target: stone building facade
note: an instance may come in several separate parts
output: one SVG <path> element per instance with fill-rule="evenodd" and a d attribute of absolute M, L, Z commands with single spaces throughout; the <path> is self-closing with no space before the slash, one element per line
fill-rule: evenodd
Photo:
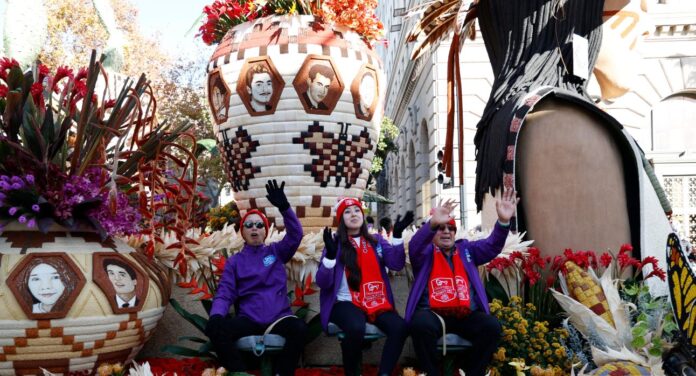
<path fill-rule="evenodd" d="M 445 40 L 431 55 L 412 62 L 410 56 L 414 43 L 406 44 L 405 39 L 414 23 L 413 19 L 406 17 L 407 11 L 421 4 L 423 0 L 393 0 L 380 2 L 378 12 L 386 30 L 387 46 L 378 46 L 378 52 L 384 62 L 388 85 L 385 115 L 392 118 L 401 131 L 397 141 L 399 152 L 390 155 L 385 162 L 385 169 L 377 183 L 379 193 L 394 200 L 396 204 L 379 206 L 379 216 L 393 217 L 408 210 L 414 210 L 418 223 L 427 217 L 430 209 L 442 198 L 451 198 L 461 203 L 457 218 L 466 228 L 491 226 L 495 219 L 493 213 L 484 205 L 483 215 L 477 213 L 474 202 L 475 162 L 475 147 L 473 143 L 476 127 L 489 96 L 493 80 L 492 71 L 480 31 L 475 40 L 466 40 L 460 56 L 463 91 L 464 121 L 464 186 L 438 184 L 437 154 L 444 147 L 446 124 L 446 71 L 449 40 Z M 681 234 L 696 243 L 696 122 L 696 43 L 696 2 L 685 0 L 648 0 L 649 34 L 638 48 L 643 57 L 632 90 L 615 101 L 600 101 L 597 82 L 592 76 L 589 88 L 600 106 L 627 127 L 654 165 L 673 207 L 673 223 Z"/>

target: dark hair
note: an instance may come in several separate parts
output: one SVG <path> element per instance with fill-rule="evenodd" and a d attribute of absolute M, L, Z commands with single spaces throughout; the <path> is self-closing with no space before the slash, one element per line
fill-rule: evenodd
<path fill-rule="evenodd" d="M 270 77 L 271 73 L 266 65 L 262 63 L 258 63 L 251 66 L 251 67 L 247 69 L 245 79 L 246 77 L 246 86 L 251 88 L 252 84 L 253 76 L 256 74 L 265 73 L 269 74 Z"/>
<path fill-rule="evenodd" d="M 316 78 L 316 74 L 320 74 L 325 77 L 332 81 L 334 80 L 335 74 L 333 70 L 330 66 L 322 65 L 324 64 L 314 63 L 310 68 L 308 72 L 308 76 L 313 82 Z"/>
<path fill-rule="evenodd" d="M 348 286 L 354 291 L 359 291 L 361 282 L 362 275 L 357 263 L 357 257 L 356 250 L 353 246 L 347 231 L 343 218 L 341 218 L 337 230 L 337 234 L 341 247 L 341 260 L 349 272 L 346 275 Z M 367 231 L 368 229 L 365 221 L 364 221 L 359 231 L 359 235 L 367 240 L 374 248 L 377 244 L 377 239 Z"/>
<path fill-rule="evenodd" d="M 136 280 L 137 276 L 135 272 L 131 266 L 124 262 L 118 259 L 114 259 L 108 258 L 110 259 L 105 259 L 103 262 L 103 267 L 104 271 L 108 273 L 107 267 L 110 265 L 114 265 L 120 267 L 126 271 L 131 279 L 132 280 Z"/>
<path fill-rule="evenodd" d="M 387 231 L 391 231 L 391 219 L 387 217 L 383 217 L 380 221 L 380 227 L 385 230 Z"/>
<path fill-rule="evenodd" d="M 62 310 L 67 299 L 75 289 L 79 280 L 73 271 L 61 257 L 55 256 L 43 256 L 32 259 L 21 271 L 16 280 L 21 282 L 26 287 L 28 295 L 22 297 L 30 306 L 40 301 L 31 293 L 28 287 L 31 271 L 40 264 L 46 264 L 54 268 L 57 272 L 64 286 L 63 292 L 54 305 L 54 307 L 51 311 L 58 311 Z"/>
<path fill-rule="evenodd" d="M 367 216 L 365 219 L 365 221 L 369 224 L 374 224 L 374 220 L 371 216 Z"/>

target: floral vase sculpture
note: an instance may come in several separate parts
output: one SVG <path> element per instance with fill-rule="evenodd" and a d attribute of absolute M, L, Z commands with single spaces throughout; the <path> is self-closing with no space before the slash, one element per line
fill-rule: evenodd
<path fill-rule="evenodd" d="M 158 239 L 156 230 L 163 227 L 162 218 L 176 218 L 167 226 L 179 226 L 178 233 L 191 226 L 195 191 L 184 170 L 179 177 L 159 166 L 172 166 L 164 159 L 170 146 L 193 155 L 184 147 L 176 144 L 181 127 L 173 130 L 157 124 L 150 105 L 153 99 L 144 75 L 137 81 L 126 80 L 116 98 L 97 96 L 95 88 L 107 81 L 101 75 L 104 69 L 93 51 L 89 66 L 76 73 L 62 66 L 53 75 L 47 67 L 37 64 L 35 71 L 25 74 L 13 58 L 0 58 L 0 97 L 0 178 L 0 323 L 0 375 L 34 375 L 43 373 L 42 369 L 59 374 L 92 374 L 101 363 L 125 363 L 133 359 L 152 333 L 168 302 L 171 287 L 166 272 L 143 253 L 118 240 L 118 236 L 138 234 L 151 240 L 142 247 L 148 253 Z M 161 212 L 175 209 L 181 214 L 165 216 Z M 195 165 L 190 156 L 185 165 Z"/>
<path fill-rule="evenodd" d="M 381 62 L 376 53 L 359 34 L 346 27 L 325 23 L 311 15 L 285 15 L 264 17 L 240 24 L 229 30 L 208 62 L 208 95 L 218 143 L 239 209 L 243 211 L 254 208 L 260 209 L 278 226 L 282 228 L 282 218 L 274 207 L 266 201 L 264 185 L 269 178 L 287 182 L 285 190 L 306 231 L 332 225 L 331 210 L 339 197 L 362 197 L 377 144 L 382 117 L 385 81 Z"/>
<path fill-rule="evenodd" d="M 164 272 L 120 240 L 112 238 L 104 242 L 94 231 L 76 232 L 56 227 L 45 233 L 9 226 L 0 236 L 0 299 L 3 308 L 0 312 L 0 375 L 29 374 L 41 374 L 41 367 L 55 374 L 82 371 L 90 372 L 103 363 L 124 363 L 132 360 L 153 332 L 168 303 L 170 287 L 167 277 Z"/>

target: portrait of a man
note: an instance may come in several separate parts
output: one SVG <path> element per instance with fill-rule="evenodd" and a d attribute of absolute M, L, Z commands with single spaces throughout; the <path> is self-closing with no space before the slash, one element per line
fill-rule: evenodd
<path fill-rule="evenodd" d="M 257 112 L 270 111 L 272 107 L 271 101 L 273 93 L 273 80 L 270 71 L 265 64 L 259 63 L 253 65 L 247 72 L 246 76 L 247 90 L 250 97 L 250 104 L 253 110 Z"/>
<path fill-rule="evenodd" d="M 137 276 L 133 268 L 121 260 L 115 259 L 105 259 L 103 265 L 109 279 L 112 284 L 115 291 L 115 295 L 114 297 L 116 304 L 119 308 L 127 308 L 136 306 L 138 303 L 138 297 L 136 296 Z"/>
<path fill-rule="evenodd" d="M 330 115 L 334 109 L 342 94 L 344 87 L 342 80 L 336 66 L 330 56 L 318 55 L 308 55 L 293 81 L 293 85 L 300 100 L 306 112 L 313 114 Z"/>
<path fill-rule="evenodd" d="M 308 89 L 303 94 L 304 99 L 312 109 L 327 110 L 328 106 L 323 102 L 329 92 L 331 83 L 335 76 L 334 72 L 331 67 L 318 63 L 313 65 L 312 65 L 308 72 L 307 83 Z"/>
<path fill-rule="evenodd" d="M 365 120 L 371 120 L 377 105 L 378 99 L 378 87 L 376 71 L 370 65 L 365 65 L 360 70 L 351 86 L 351 92 L 354 104 L 356 117 Z"/>
<path fill-rule="evenodd" d="M 218 125 L 226 121 L 228 117 L 229 97 L 229 91 L 220 74 L 219 71 L 211 74 L 209 78 L 209 100 L 214 119 L 214 120 Z"/>
<path fill-rule="evenodd" d="M 99 287 L 108 301 L 114 313 L 136 312 L 143 304 L 147 295 L 149 280 L 142 270 L 136 267 L 132 261 L 124 255 L 116 253 L 106 253 L 98 252 L 93 255 L 93 263 L 94 267 L 93 274 L 93 280 Z"/>
<path fill-rule="evenodd" d="M 247 110 L 250 116 L 259 116 L 273 114 L 284 87 L 285 83 L 268 56 L 262 56 L 247 59 L 241 68 L 236 87 L 236 91 Z"/>

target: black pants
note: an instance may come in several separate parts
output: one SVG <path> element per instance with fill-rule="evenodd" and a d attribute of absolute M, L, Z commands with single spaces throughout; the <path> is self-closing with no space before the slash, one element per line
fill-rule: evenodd
<path fill-rule="evenodd" d="M 243 371 L 247 369 L 236 347 L 235 343 L 239 338 L 252 335 L 262 335 L 268 326 L 259 324 L 245 317 L 238 316 L 234 317 L 227 316 L 219 331 L 211 334 L 210 338 L 216 351 L 220 363 L 229 371 Z M 282 319 L 272 328 L 271 333 L 283 336 L 286 340 L 284 348 L 277 356 L 275 373 L 282 375 L 294 375 L 295 369 L 300 356 L 306 343 L 307 327 L 303 320 L 293 317 Z"/>
<path fill-rule="evenodd" d="M 365 313 L 351 302 L 339 301 L 334 304 L 330 316 L 330 321 L 337 325 L 344 332 L 345 336 L 341 343 L 342 355 L 345 374 L 351 376 L 360 374 L 360 363 L 363 340 L 367 318 Z M 408 332 L 407 326 L 403 318 L 394 311 L 379 314 L 374 323 L 387 336 L 382 353 L 378 375 L 390 375 L 395 368 L 402 351 Z"/>
<path fill-rule="evenodd" d="M 502 332 L 502 327 L 496 318 L 481 311 L 475 311 L 465 317 L 459 319 L 452 317 L 443 316 L 447 333 L 454 333 L 472 342 L 473 348 L 469 352 L 472 356 L 468 357 L 464 370 L 467 376 L 483 376 L 490 361 L 497 348 Z M 442 327 L 440 321 L 430 309 L 418 309 L 414 314 L 409 326 L 415 351 L 421 366 L 421 371 L 429 375 L 440 375 L 437 367 L 439 352 L 436 347 L 437 341 L 442 335 Z"/>

